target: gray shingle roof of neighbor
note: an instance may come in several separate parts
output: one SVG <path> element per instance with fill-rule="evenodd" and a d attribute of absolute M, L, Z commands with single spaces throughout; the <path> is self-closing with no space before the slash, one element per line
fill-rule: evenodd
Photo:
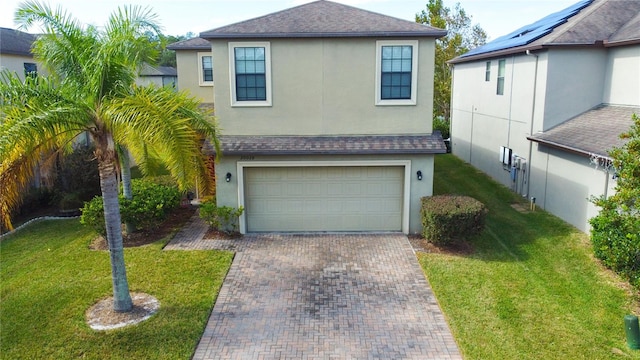
<path fill-rule="evenodd" d="M 640 43 L 640 0 L 583 0 L 568 8 L 548 16 L 540 20 L 494 40 L 482 46 L 472 50 L 450 61 L 454 64 L 487 58 L 525 52 L 527 50 L 538 50 L 555 46 L 612 46 L 636 43 Z"/>
<path fill-rule="evenodd" d="M 367 37 L 443 37 L 447 31 L 411 21 L 396 18 L 325 0 L 320 0 L 248 20 L 199 33 L 201 37 L 206 39 L 271 38 Z"/>
<path fill-rule="evenodd" d="M 32 56 L 31 49 L 32 44 L 36 39 L 35 35 L 23 32 L 18 30 L 6 28 L 0 28 L 0 53 L 5 54 Z"/>
<path fill-rule="evenodd" d="M 629 130 L 633 123 L 632 114 L 640 115 L 640 107 L 615 106 L 602 104 L 544 132 L 527 137 L 529 140 L 553 147 L 588 156 L 593 154 L 608 158 L 608 150 L 624 145 L 625 140 L 619 138 L 620 134 Z"/>
<path fill-rule="evenodd" d="M 432 134 L 408 135 L 379 135 L 345 136 L 220 136 L 221 150 L 224 155 L 341 155 L 374 154 L 438 154 L 447 152 L 441 134 L 437 132 Z M 205 146 L 205 152 L 211 154 L 215 152 L 208 142 Z"/>
<path fill-rule="evenodd" d="M 174 67 L 160 66 L 153 66 L 145 63 L 139 71 L 139 75 L 144 76 L 177 76 L 177 71 Z"/>
<path fill-rule="evenodd" d="M 211 46 L 210 42 L 202 38 L 198 37 L 193 38 L 184 40 L 173 43 L 168 45 L 166 49 L 175 50 L 210 50 Z"/>

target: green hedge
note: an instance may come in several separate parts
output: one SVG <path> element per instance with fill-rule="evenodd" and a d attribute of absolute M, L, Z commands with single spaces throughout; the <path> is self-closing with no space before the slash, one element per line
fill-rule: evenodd
<path fill-rule="evenodd" d="M 168 213 L 179 206 L 181 195 L 177 187 L 159 184 L 151 180 L 137 179 L 132 179 L 132 200 L 126 199 L 120 194 L 119 200 L 122 222 L 129 222 L 134 225 L 137 230 L 152 228 L 159 225 L 166 217 Z M 92 227 L 101 235 L 106 235 L 102 197 L 97 196 L 90 201 L 86 202 L 82 210 L 81 223 Z"/>
<path fill-rule="evenodd" d="M 421 215 L 423 230 L 422 234 L 426 240 L 435 244 L 446 244 L 458 239 L 464 239 L 483 231 L 487 210 L 484 204 L 473 198 L 466 196 L 444 195 L 439 196 L 423 197 L 421 205 Z"/>
<path fill-rule="evenodd" d="M 640 289 L 640 216 L 633 214 L 623 213 L 613 206 L 604 206 L 600 213 L 595 217 L 589 220 L 592 227 L 591 236 L 595 256 L 603 262 L 606 266 L 620 274 L 629 280 L 631 284 Z"/>

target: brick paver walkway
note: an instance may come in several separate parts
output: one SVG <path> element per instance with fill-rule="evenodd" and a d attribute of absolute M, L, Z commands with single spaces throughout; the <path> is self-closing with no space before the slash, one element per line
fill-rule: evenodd
<path fill-rule="evenodd" d="M 403 234 L 258 234 L 248 235 L 239 240 L 210 240 L 177 236 L 166 249 L 231 249 L 237 252 L 230 270 L 225 280 L 203 335 L 195 352 L 194 359 L 462 359 L 459 351 L 428 283 L 423 275 L 409 242 Z"/>

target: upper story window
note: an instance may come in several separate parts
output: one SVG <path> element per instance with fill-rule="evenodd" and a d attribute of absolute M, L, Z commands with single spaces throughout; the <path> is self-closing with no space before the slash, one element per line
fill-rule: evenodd
<path fill-rule="evenodd" d="M 198 53 L 199 73 L 199 86 L 213 86 L 213 61 L 211 52 L 204 53 L 200 52 Z"/>
<path fill-rule="evenodd" d="M 231 95 L 231 100 L 232 106 L 271 106 L 270 46 L 269 42 L 237 42 L 233 43 L 229 43 L 230 59 Z"/>
<path fill-rule="evenodd" d="M 506 60 L 504 59 L 500 59 L 502 60 L 499 60 L 498 68 L 497 83 L 497 90 L 496 94 L 498 95 L 502 95 L 504 94 L 505 74 Z"/>
<path fill-rule="evenodd" d="M 486 82 L 490 81 L 491 62 L 492 61 L 487 61 L 486 63 L 485 74 L 485 80 Z"/>
<path fill-rule="evenodd" d="M 28 77 L 33 77 L 37 76 L 37 65 L 34 63 L 24 63 L 24 71 L 25 77 L 30 76 Z"/>
<path fill-rule="evenodd" d="M 389 41 L 376 41 L 376 105 L 416 105 L 416 100 L 417 74 L 418 52 L 418 41 L 412 40 L 408 41 L 393 40 Z"/>

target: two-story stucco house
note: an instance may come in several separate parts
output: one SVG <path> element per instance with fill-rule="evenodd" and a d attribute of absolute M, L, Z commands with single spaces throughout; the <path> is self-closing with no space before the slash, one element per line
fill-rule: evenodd
<path fill-rule="evenodd" d="M 420 231 L 420 197 L 432 195 L 434 154 L 444 153 L 446 149 L 440 135 L 431 131 L 435 39 L 447 33 L 442 30 L 328 1 L 317 1 L 260 17 L 204 32 L 199 37 L 208 41 L 213 62 L 213 88 L 216 116 L 224 133 L 221 137 L 223 155 L 216 166 L 217 200 L 219 206 L 245 207 L 245 211 L 240 220 L 240 232 L 289 231 L 401 231 L 405 233 Z M 179 85 L 185 79 L 178 54 Z M 197 66 L 196 54 L 191 54 L 191 66 Z M 181 53 L 180 44 L 172 46 Z"/>
<path fill-rule="evenodd" d="M 43 70 L 34 59 L 31 51 L 31 47 L 36 38 L 35 35 L 13 29 L 5 28 L 0 28 L 0 70 L 8 70 L 17 74 L 23 80 L 27 74 L 37 74 Z"/>
<path fill-rule="evenodd" d="M 211 45 L 207 40 L 197 37 L 170 44 L 167 48 L 176 52 L 176 63 L 178 76 L 176 89 L 188 91 L 193 96 L 197 98 L 206 106 L 212 108 L 214 95 L 213 88 L 213 62 L 211 54 Z"/>
<path fill-rule="evenodd" d="M 632 113 L 640 114 L 640 0 L 583 0 L 564 10 L 546 17 L 452 60 L 453 71 L 452 116 L 451 120 L 453 153 L 528 199 L 534 198 L 538 205 L 585 232 L 589 231 L 588 219 L 596 215 L 598 209 L 588 201 L 589 197 L 611 194 L 615 185 L 615 169 L 607 171 L 609 149 L 623 144 L 618 135 L 630 129 Z"/>

